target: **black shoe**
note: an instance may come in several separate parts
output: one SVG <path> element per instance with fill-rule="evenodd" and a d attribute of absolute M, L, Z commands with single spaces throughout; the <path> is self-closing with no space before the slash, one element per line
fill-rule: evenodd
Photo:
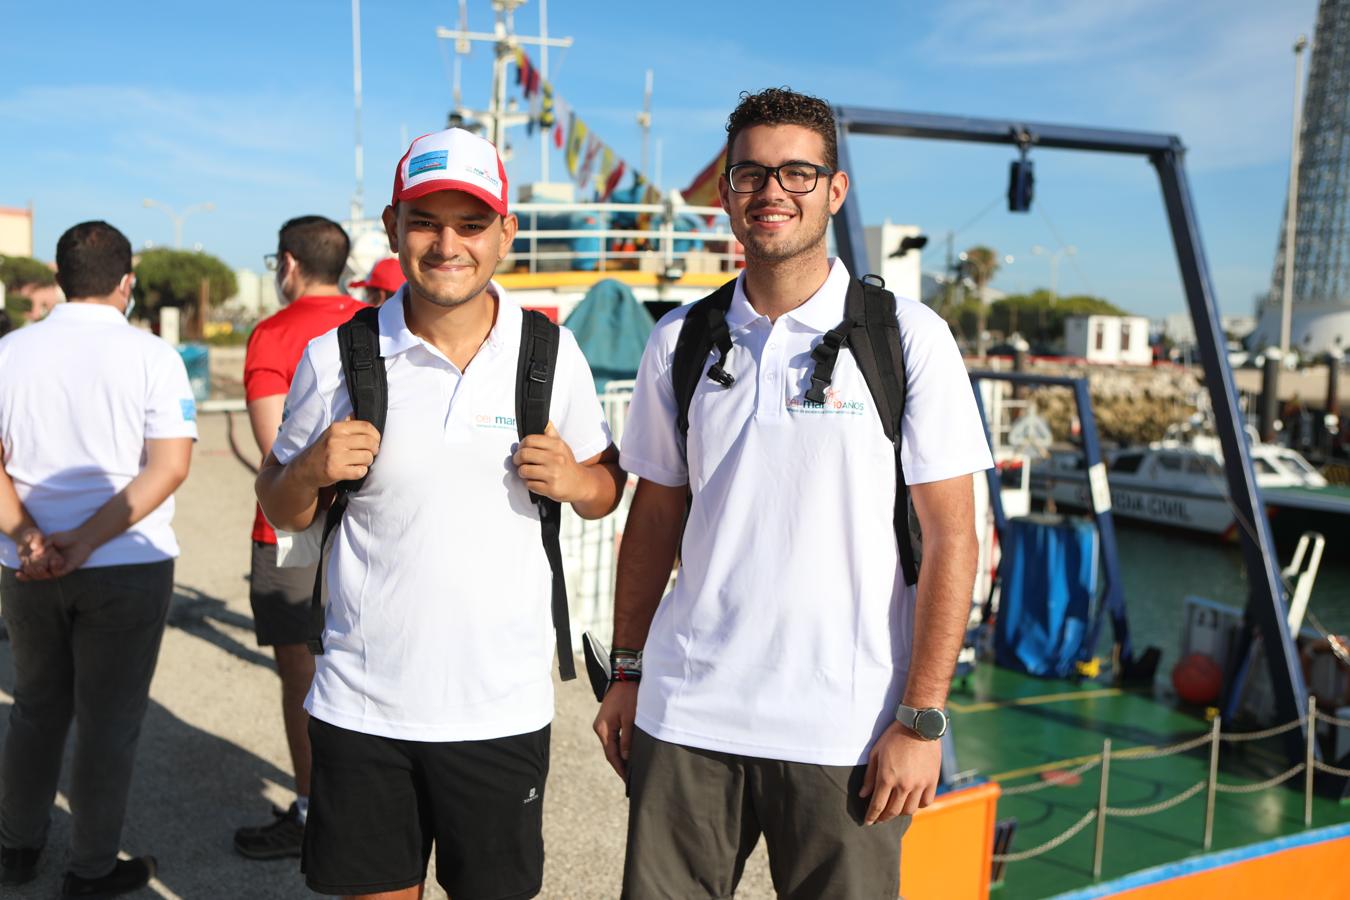
<path fill-rule="evenodd" d="M 0 885 L 15 886 L 29 882 L 36 877 L 38 860 L 42 849 L 0 847 Z"/>
<path fill-rule="evenodd" d="M 146 886 L 157 870 L 157 860 L 150 855 L 126 860 L 118 859 L 113 870 L 101 878 L 86 879 L 67 872 L 63 883 L 62 899 L 81 898 L 85 900 L 100 900 L 121 895 Z"/>
<path fill-rule="evenodd" d="M 234 837 L 234 847 L 238 853 L 250 859 L 269 860 L 291 857 L 300 858 L 305 825 L 300 821 L 298 805 L 293 803 L 285 812 L 273 806 L 274 821 L 264 826 L 243 827 L 237 830 Z"/>

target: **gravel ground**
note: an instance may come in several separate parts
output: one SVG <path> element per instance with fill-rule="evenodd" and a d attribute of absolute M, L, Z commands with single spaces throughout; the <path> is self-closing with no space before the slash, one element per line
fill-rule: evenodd
<path fill-rule="evenodd" d="M 193 898 L 302 898 L 315 896 L 305 888 L 296 861 L 256 862 L 237 857 L 230 845 L 235 827 L 267 821 L 269 804 L 288 805 L 292 798 L 292 784 L 279 707 L 279 689 L 271 657 L 255 645 L 247 593 L 250 530 L 253 511 L 251 475 L 229 452 L 224 414 L 204 415 L 191 476 L 178 493 L 175 526 L 183 551 L 176 570 L 176 592 L 144 727 L 122 843 L 126 855 L 156 854 L 161 876 L 138 896 Z M 589 728 L 596 704 L 580 680 L 559 687 L 544 824 L 547 853 L 543 898 L 614 898 L 620 891 L 626 811 L 622 785 L 609 769 Z M 57 896 L 69 840 L 70 820 L 64 780 L 40 877 L 25 887 L 5 890 L 5 898 L 32 900 Z M 773 897 L 762 843 L 748 863 L 738 897 Z M 12 655 L 7 641 L 0 641 L 0 737 L 6 732 L 13 681 Z M 251 447 L 246 421 L 236 414 L 236 434 Z M 446 894 L 433 884 L 425 896 L 442 900 Z"/>

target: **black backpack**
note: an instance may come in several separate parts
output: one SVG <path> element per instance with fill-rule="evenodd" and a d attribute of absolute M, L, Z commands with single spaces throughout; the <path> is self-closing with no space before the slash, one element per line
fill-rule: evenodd
<path fill-rule="evenodd" d="M 357 312 L 353 318 L 339 327 L 337 334 L 341 366 L 353 409 L 353 418 L 371 423 L 383 436 L 388 405 L 388 389 L 385 362 L 379 354 L 378 307 L 367 307 Z M 559 327 L 537 310 L 523 310 L 519 361 L 516 378 L 515 409 L 518 435 L 543 434 L 549 421 L 551 396 L 559 344 Z M 530 493 L 539 511 L 543 544 L 552 572 L 552 618 L 555 631 L 560 675 L 564 681 L 576 678 L 571 641 L 568 606 L 560 543 L 561 504 L 553 499 Z M 308 647 L 315 655 L 325 652 L 321 640 L 326 618 L 322 603 L 323 569 L 322 550 L 346 509 L 350 495 L 361 489 L 366 478 L 336 484 L 336 495 L 327 512 L 321 540 L 321 557 L 311 598 Z"/>
<path fill-rule="evenodd" d="M 911 536 L 909 498 L 902 467 L 901 438 L 907 384 L 903 350 L 896 315 L 896 299 L 877 275 L 866 275 L 861 281 L 852 278 L 846 295 L 844 320 L 827 333 L 810 354 L 815 364 L 806 398 L 810 402 L 824 404 L 840 349 L 847 348 L 852 352 L 878 411 L 886 435 L 894 447 L 896 486 L 893 525 L 906 584 L 917 584 L 917 563 Z M 706 370 L 706 377 L 726 389 L 732 389 L 736 379 L 724 369 L 732 344 L 726 318 L 735 290 L 735 279 L 693 305 L 682 324 L 673 355 L 671 373 L 676 405 L 676 423 L 682 439 L 687 438 L 690 405 L 710 354 L 716 351 L 717 358 Z"/>

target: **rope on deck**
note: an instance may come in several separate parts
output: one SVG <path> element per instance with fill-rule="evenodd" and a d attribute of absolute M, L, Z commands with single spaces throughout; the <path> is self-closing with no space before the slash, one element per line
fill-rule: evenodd
<path fill-rule="evenodd" d="M 1101 764 L 1101 756 L 1097 755 L 1079 767 L 1065 771 L 1051 774 L 1047 773 L 1045 780 L 1002 789 L 1001 796 L 1015 796 L 1031 793 L 1051 787 L 1061 786 L 1070 781 L 1074 778 L 1087 772 Z"/>
<path fill-rule="evenodd" d="M 1012 853 L 992 855 L 993 861 L 1007 863 L 1023 861 L 1048 852 L 1058 847 L 1075 836 L 1090 824 L 1097 817 L 1097 811 L 1093 809 L 1086 812 L 1076 823 L 1060 834 L 1038 846 L 1027 850 Z"/>
<path fill-rule="evenodd" d="M 1337 776 L 1350 778 L 1350 769 L 1341 768 L 1322 762 L 1319 760 L 1314 760 L 1314 766 L 1316 770 L 1327 772 Z"/>
<path fill-rule="evenodd" d="M 1106 812 L 1108 816 L 1124 817 L 1128 818 L 1145 816 L 1168 810 L 1190 799 L 1206 788 L 1207 782 L 1202 780 L 1179 794 L 1169 799 L 1145 806 L 1128 808 L 1106 806 Z"/>
<path fill-rule="evenodd" d="M 1306 716 L 1302 716 L 1287 723 L 1259 731 L 1251 732 L 1245 732 L 1225 733 L 1221 734 L 1221 739 L 1230 742 L 1238 742 L 1251 741 L 1263 739 L 1290 731 L 1303 725 L 1306 721 Z"/>
<path fill-rule="evenodd" d="M 1119 751 L 1112 754 L 1112 761 L 1132 761 L 1149 760 L 1186 752 L 1209 744 L 1212 738 L 1211 734 L 1207 732 L 1200 736 L 1165 747 L 1149 750 L 1137 747 Z"/>
<path fill-rule="evenodd" d="M 1322 712 L 1318 709 L 1315 713 L 1317 719 L 1331 724 L 1338 727 L 1350 727 L 1350 719 L 1339 718 Z"/>
<path fill-rule="evenodd" d="M 1215 781 L 1215 790 L 1222 793 L 1237 794 L 1255 793 L 1280 784 L 1292 778 L 1306 769 L 1306 763 L 1300 762 L 1284 772 L 1264 781 L 1257 783 L 1240 785 L 1236 784 L 1227 784 Z"/>

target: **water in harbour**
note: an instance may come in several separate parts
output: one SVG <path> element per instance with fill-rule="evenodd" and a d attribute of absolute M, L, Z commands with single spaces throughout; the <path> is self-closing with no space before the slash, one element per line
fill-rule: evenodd
<path fill-rule="evenodd" d="M 1212 537 L 1139 525 L 1117 519 L 1117 536 L 1132 643 L 1137 652 L 1152 644 L 1164 650 L 1159 674 L 1168 673 L 1177 660 L 1183 622 L 1184 601 L 1187 596 L 1200 596 L 1237 607 L 1246 606 L 1248 582 L 1239 545 L 1222 543 Z M 1350 561 L 1340 536 L 1329 535 L 1308 610 L 1329 630 L 1342 634 L 1350 633 Z M 1103 637 L 1104 647 L 1109 647 L 1109 624 Z"/>

